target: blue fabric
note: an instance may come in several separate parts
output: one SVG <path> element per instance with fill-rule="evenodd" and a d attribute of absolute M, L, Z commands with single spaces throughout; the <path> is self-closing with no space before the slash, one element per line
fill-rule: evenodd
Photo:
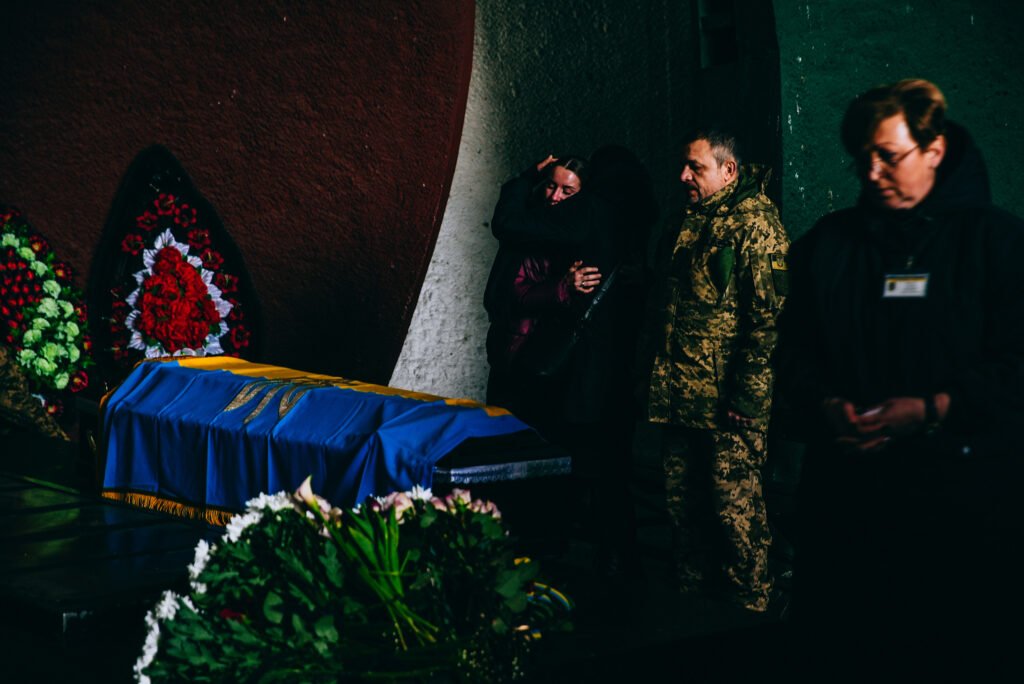
<path fill-rule="evenodd" d="M 306 392 L 286 415 L 279 417 L 279 404 L 292 385 L 266 385 L 238 409 L 225 410 L 245 387 L 268 381 L 232 372 L 192 367 L 175 361 L 141 363 L 106 401 L 103 417 L 106 459 L 104 489 L 130 491 L 197 505 L 241 511 L 246 501 L 262 492 L 293 491 L 311 474 L 313 489 L 338 506 L 351 506 L 371 495 L 410 489 L 414 484 L 430 487 L 435 463 L 469 437 L 488 437 L 530 429 L 512 414 L 495 415 L 480 405 L 457 405 L 426 395 L 398 396 L 347 387 L 317 387 Z M 248 422 L 244 422 L 270 392 L 272 400 Z"/>

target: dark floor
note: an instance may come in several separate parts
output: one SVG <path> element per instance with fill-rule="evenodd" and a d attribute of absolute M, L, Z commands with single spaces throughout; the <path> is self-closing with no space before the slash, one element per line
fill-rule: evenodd
<path fill-rule="evenodd" d="M 95 477 L 89 455 L 75 445 L 36 440 L 15 434 L 0 437 L 0 662 L 2 681 L 128 682 L 144 636 L 142 618 L 161 590 L 183 585 L 195 542 L 202 536 L 220 535 L 207 526 L 94 499 Z M 679 596 L 671 587 L 667 559 L 668 533 L 660 503 L 660 483 L 649 435 L 641 434 L 630 484 L 637 512 L 637 541 L 629 573 L 606 575 L 596 541 L 582 523 L 548 522 L 559 526 L 551 536 L 524 534 L 530 552 L 540 560 L 545 577 L 576 600 L 573 633 L 547 635 L 534 645 L 534 681 L 557 682 L 594 681 L 669 681 L 673 682 L 792 681 L 792 639 L 777 615 L 763 616 L 705 598 Z M 507 509 L 510 526 L 517 520 L 517 500 L 528 500 L 535 511 L 539 497 L 557 497 L 564 483 L 554 482 L 519 490 L 512 486 L 492 492 L 494 500 Z M 784 589 L 789 572 L 785 529 L 779 529 L 773 562 Z M 789 496 L 783 477 L 771 489 L 776 511 L 785 512 Z M 30 528 L 15 520 L 18 507 L 32 508 Z M 89 541 L 116 537 L 122 541 L 101 549 Z M 97 531 L 101 527 L 112 533 L 102 538 Z M 151 548 L 153 539 L 160 540 L 159 550 Z M 123 560 L 110 564 L 112 553 Z"/>

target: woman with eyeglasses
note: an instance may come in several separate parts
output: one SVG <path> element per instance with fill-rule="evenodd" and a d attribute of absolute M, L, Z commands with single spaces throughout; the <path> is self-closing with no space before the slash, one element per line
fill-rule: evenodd
<path fill-rule="evenodd" d="M 886 651 L 919 682 L 933 663 L 977 661 L 976 680 L 984 680 L 984 668 L 998 664 L 996 619 L 1001 613 L 1021 618 L 1019 567 L 1009 561 L 1021 543 L 1020 487 L 1024 447 L 1020 436 L 1024 418 L 1024 222 L 991 204 L 986 166 L 967 129 L 946 119 L 946 99 L 935 85 L 925 80 L 905 80 L 866 91 L 850 103 L 841 126 L 842 143 L 853 159 L 862 190 L 857 206 L 827 215 L 790 249 L 791 290 L 780 341 L 784 389 L 808 431 L 799 496 L 802 525 L 795 570 L 794 618 L 834 648 L 859 647 L 857 662 L 873 668 Z"/>

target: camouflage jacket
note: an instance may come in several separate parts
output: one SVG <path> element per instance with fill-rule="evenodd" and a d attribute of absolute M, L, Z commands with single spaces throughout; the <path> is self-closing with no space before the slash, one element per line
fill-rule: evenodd
<path fill-rule="evenodd" d="M 659 254 L 659 279 L 663 288 L 655 317 L 661 327 L 653 332 L 654 360 L 648 387 L 647 413 L 649 421 L 712 429 L 726 427 L 726 408 L 755 419 L 756 428 L 765 429 L 769 418 L 773 380 L 771 361 L 777 338 L 776 320 L 786 294 L 786 256 L 789 242 L 776 208 L 763 192 L 771 171 L 753 166 L 743 166 L 738 179 L 693 208 L 687 208 L 679 233 L 670 233 Z"/>

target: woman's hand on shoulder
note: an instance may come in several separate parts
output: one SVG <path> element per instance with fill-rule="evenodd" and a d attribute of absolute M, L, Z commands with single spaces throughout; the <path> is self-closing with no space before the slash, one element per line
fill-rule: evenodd
<path fill-rule="evenodd" d="M 549 154 L 546 158 L 537 164 L 536 167 L 537 172 L 540 172 L 546 167 L 557 159 L 554 155 Z"/>

